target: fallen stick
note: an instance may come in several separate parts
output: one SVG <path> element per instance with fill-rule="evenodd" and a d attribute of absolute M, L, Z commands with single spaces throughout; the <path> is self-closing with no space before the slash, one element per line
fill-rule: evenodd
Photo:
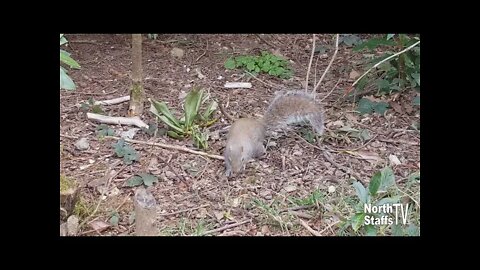
<path fill-rule="evenodd" d="M 228 82 L 223 86 L 226 88 L 251 88 L 252 86 L 252 84 L 247 82 Z"/>
<path fill-rule="evenodd" d="M 314 217 L 311 215 L 306 213 L 294 211 L 288 211 L 288 213 L 296 216 L 300 218 L 312 219 Z"/>
<path fill-rule="evenodd" d="M 87 113 L 87 118 L 101 123 L 112 124 L 128 125 L 132 125 L 136 126 L 140 128 L 148 128 L 149 126 L 140 119 L 141 118 L 135 117 L 114 117 L 108 116 L 92 113 Z"/>
<path fill-rule="evenodd" d="M 298 219 L 301 225 L 309 231 L 312 235 L 317 236 L 322 236 L 321 234 L 313 229 L 305 222 L 301 219 Z"/>
<path fill-rule="evenodd" d="M 126 142 L 133 143 L 155 146 L 156 146 L 167 149 L 172 149 L 186 152 L 199 155 L 221 160 L 224 160 L 224 157 L 219 155 L 211 154 L 199 151 L 196 151 L 185 147 L 173 145 L 168 145 L 160 143 L 148 142 L 136 140 L 129 139 L 125 139 Z M 106 136 L 105 138 L 117 139 L 117 140 L 121 139 L 119 137 L 111 136 Z"/>
<path fill-rule="evenodd" d="M 324 229 L 320 232 L 319 233 L 321 234 L 328 230 L 329 229 L 334 225 L 340 222 L 339 220 L 336 221 L 330 224 Z"/>
<path fill-rule="evenodd" d="M 242 225 L 251 221 L 250 219 L 240 222 L 236 223 L 227 225 L 219 228 L 207 231 L 200 235 L 212 234 L 210 233 L 220 232 L 230 228 L 236 227 Z"/>
<path fill-rule="evenodd" d="M 346 167 L 337 163 L 331 158 L 331 154 L 325 149 L 322 149 L 323 156 L 333 165 L 338 169 L 342 170 L 344 173 L 349 174 L 354 177 L 357 181 L 360 181 L 364 186 L 368 186 L 367 185 L 364 180 L 361 179 L 360 176 L 351 169 L 350 170 Z"/>
<path fill-rule="evenodd" d="M 281 213 L 287 211 L 293 211 L 307 209 L 314 207 L 314 205 L 307 205 L 303 206 L 299 206 L 283 209 L 278 212 Z"/>
<path fill-rule="evenodd" d="M 205 204 L 197 207 L 181 210 L 169 213 L 162 213 L 158 215 L 160 216 L 165 216 L 174 215 L 186 212 L 191 211 L 205 207 L 209 206 L 211 204 Z"/>
<path fill-rule="evenodd" d="M 95 100 L 94 105 L 112 105 L 117 104 L 128 101 L 130 100 L 130 96 L 128 95 L 129 96 L 125 96 L 108 100 L 100 101 L 96 101 Z"/>

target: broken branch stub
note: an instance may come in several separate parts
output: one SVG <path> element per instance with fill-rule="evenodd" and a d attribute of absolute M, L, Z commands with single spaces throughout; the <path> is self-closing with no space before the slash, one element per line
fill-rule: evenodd
<path fill-rule="evenodd" d="M 139 187 L 135 192 L 134 200 L 135 208 L 135 227 L 136 225 L 135 234 L 138 236 L 158 236 L 158 231 L 155 226 L 156 214 L 156 201 L 153 195 L 143 187 Z"/>

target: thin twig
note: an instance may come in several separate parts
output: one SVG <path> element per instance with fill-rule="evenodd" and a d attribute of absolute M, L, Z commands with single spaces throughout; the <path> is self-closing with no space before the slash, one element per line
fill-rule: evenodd
<path fill-rule="evenodd" d="M 125 140 L 126 142 L 140 144 L 157 146 L 162 148 L 169 149 L 177 150 L 190 153 L 193 154 L 210 157 L 215 159 L 224 160 L 224 157 L 219 155 L 211 154 L 205 152 L 197 151 L 185 147 L 173 145 L 168 145 L 160 143 L 146 142 L 144 141 L 134 140 L 126 138 Z M 119 137 L 111 136 L 107 136 L 104 138 L 120 140 L 118 139 L 121 139 Z"/>
<path fill-rule="evenodd" d="M 420 143 L 416 142 L 401 140 L 385 139 L 380 138 L 379 140 L 378 138 L 379 141 L 393 143 L 403 144 L 407 144 L 416 146 L 420 145 Z"/>
<path fill-rule="evenodd" d="M 256 80 L 272 88 L 281 89 L 282 87 L 278 85 L 274 85 L 263 81 L 255 76 L 251 73 L 247 71 L 244 72 L 248 74 Z"/>
<path fill-rule="evenodd" d="M 206 48 L 204 52 L 194 61 L 194 64 L 198 62 L 206 53 L 208 49 L 208 38 L 206 41 Z"/>
<path fill-rule="evenodd" d="M 76 136 L 73 136 L 64 134 L 60 134 L 61 137 L 63 137 L 71 139 L 77 139 L 80 137 Z"/>
<path fill-rule="evenodd" d="M 110 92 L 104 93 L 93 93 L 79 92 L 79 94 L 86 95 L 92 95 L 97 96 L 106 95 L 110 95 L 115 93 L 121 89 L 119 88 Z M 74 106 L 76 106 L 75 104 Z"/>
<path fill-rule="evenodd" d="M 252 221 L 250 220 L 252 219 L 248 219 L 241 222 L 236 223 L 227 225 L 219 228 L 207 231 L 202 234 L 203 235 L 210 234 L 223 231 L 227 229 L 233 228 L 244 224 Z"/>
<path fill-rule="evenodd" d="M 305 139 L 296 133 L 294 132 L 292 132 L 294 135 L 295 136 L 303 141 L 312 147 L 318 150 L 323 151 L 323 149 L 309 142 Z"/>
<path fill-rule="evenodd" d="M 288 211 L 289 214 L 302 218 L 310 219 L 314 217 L 313 216 L 309 214 L 301 212 L 293 211 Z"/>
<path fill-rule="evenodd" d="M 348 174 L 350 174 L 355 177 L 356 180 L 361 182 L 365 187 L 366 185 L 366 184 L 360 177 L 360 176 L 351 170 L 350 170 L 344 166 L 337 163 L 331 158 L 331 154 L 325 149 L 322 149 L 323 156 L 333 165 L 339 169 L 343 171 Z"/>
<path fill-rule="evenodd" d="M 337 86 L 341 80 L 341 78 L 339 78 L 337 82 L 330 92 L 323 98 L 319 101 L 321 102 L 327 98 L 334 90 Z"/>
<path fill-rule="evenodd" d="M 379 134 L 375 134 L 373 137 L 362 145 L 356 148 L 350 149 L 333 149 L 337 152 L 352 151 L 356 151 L 362 148 L 363 148 L 374 140 L 378 135 Z"/>
<path fill-rule="evenodd" d="M 169 213 L 164 213 L 158 215 L 160 216 L 167 216 L 174 215 L 185 212 L 191 211 L 205 207 L 209 206 L 211 204 L 205 204 L 200 206 L 187 209 L 177 211 Z"/>
<path fill-rule="evenodd" d="M 181 177 L 177 174 L 175 170 L 170 166 L 170 162 L 166 162 L 162 157 L 158 156 L 156 157 L 158 158 L 174 173 L 177 178 L 182 179 L 186 182 L 186 179 L 182 173 L 181 176 Z M 152 146 L 153 148 L 153 145 Z"/>
<path fill-rule="evenodd" d="M 316 63 L 315 61 L 314 70 L 314 84 L 312 85 L 316 85 L 317 81 L 317 71 L 318 61 L 320 58 L 320 54 L 317 54 Z"/>
<path fill-rule="evenodd" d="M 206 165 L 205 163 L 204 168 L 201 172 L 201 173 L 195 176 L 195 179 L 200 179 L 200 178 L 204 173 L 208 167 L 209 163 L 209 160 L 205 159 L 204 157 L 204 160 L 206 160 Z"/>
<path fill-rule="evenodd" d="M 264 39 L 264 38 L 259 35 L 261 34 L 256 34 L 257 37 L 262 41 L 271 47 L 275 49 L 276 47 L 269 42 Z"/>
<path fill-rule="evenodd" d="M 311 57 L 310 58 L 308 67 L 306 76 L 305 87 L 305 92 L 309 91 L 308 90 L 309 77 L 311 66 L 313 59 L 315 48 L 315 39 L 316 35 L 314 33 L 313 35 L 313 41 L 311 53 Z"/>
<path fill-rule="evenodd" d="M 94 229 L 91 230 L 82 232 L 77 235 L 80 236 L 94 232 L 96 232 L 100 235 L 101 235 L 99 231 L 98 233 L 98 230 Z"/>
<path fill-rule="evenodd" d="M 107 180 L 106 187 L 100 197 L 95 209 L 94 210 L 79 226 L 79 228 L 81 228 L 86 224 L 89 219 L 95 215 L 98 210 L 101 203 L 103 201 L 102 198 L 105 194 L 107 191 L 108 193 L 109 186 L 111 182 L 122 170 L 128 166 L 126 165 L 114 174 Z M 105 174 L 105 177 L 109 177 L 108 176 L 113 169 L 113 167 L 119 162 L 115 162 L 112 166 L 108 168 Z"/>
<path fill-rule="evenodd" d="M 312 235 L 317 236 L 323 236 L 317 231 L 316 231 L 313 229 L 305 222 L 301 219 L 298 219 L 301 225 L 309 231 Z"/>
<path fill-rule="evenodd" d="M 131 192 L 129 192 L 125 197 L 125 198 L 122 202 L 115 210 L 115 212 L 119 212 L 118 211 L 126 202 L 130 196 L 131 194 Z"/>
<path fill-rule="evenodd" d="M 412 201 L 416 203 L 416 206 L 417 204 L 419 208 L 420 207 L 420 203 L 419 203 L 409 194 L 405 192 L 399 188 L 397 186 L 397 190 L 398 190 L 402 193 L 408 196 Z"/>
<path fill-rule="evenodd" d="M 293 211 L 307 209 L 314 207 L 314 205 L 307 205 L 303 206 L 299 206 L 283 209 L 278 212 L 281 213 L 287 211 Z"/>
<path fill-rule="evenodd" d="M 316 86 L 314 88 L 312 92 L 313 93 L 315 93 L 317 89 L 323 80 L 326 74 L 330 68 L 338 52 L 339 34 L 336 35 L 336 40 L 335 51 L 330 62 L 320 79 Z"/>
<path fill-rule="evenodd" d="M 399 55 L 411 49 L 420 43 L 420 41 L 418 41 L 407 48 L 388 57 L 379 62 L 369 69 L 355 81 L 352 85 L 352 87 L 356 85 L 359 81 L 373 69 L 377 67 L 381 64 L 393 58 L 394 57 Z"/>
<path fill-rule="evenodd" d="M 93 44 L 97 44 L 99 43 L 95 40 L 69 40 L 69 43 L 88 43 Z"/>
<path fill-rule="evenodd" d="M 340 222 L 340 220 L 338 220 L 330 224 L 324 229 L 320 232 L 318 233 L 322 234 L 327 230 L 329 229 L 334 225 Z"/>
<path fill-rule="evenodd" d="M 227 113 L 226 112 L 224 107 L 222 103 L 223 102 L 218 101 L 218 105 L 220 110 L 225 117 L 233 123 L 234 121 L 235 123 L 235 119 Z"/>

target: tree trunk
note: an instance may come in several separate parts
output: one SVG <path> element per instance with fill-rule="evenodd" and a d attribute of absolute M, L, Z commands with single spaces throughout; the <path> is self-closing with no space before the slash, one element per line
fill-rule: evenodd
<path fill-rule="evenodd" d="M 142 34 L 132 34 L 132 87 L 130 95 L 130 104 L 128 114 L 131 117 L 135 116 L 139 116 L 143 113 L 144 103 L 143 75 L 142 66 Z"/>

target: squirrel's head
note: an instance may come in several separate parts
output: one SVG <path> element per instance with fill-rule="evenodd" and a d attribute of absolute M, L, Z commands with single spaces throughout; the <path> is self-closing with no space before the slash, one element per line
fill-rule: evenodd
<path fill-rule="evenodd" d="M 224 158 L 228 159 L 226 163 L 230 165 L 228 166 L 227 167 L 227 176 L 231 176 L 235 175 L 239 173 L 245 169 L 246 159 L 246 154 L 244 150 L 244 147 L 240 145 L 230 145 L 228 148 L 227 153 Z"/>

